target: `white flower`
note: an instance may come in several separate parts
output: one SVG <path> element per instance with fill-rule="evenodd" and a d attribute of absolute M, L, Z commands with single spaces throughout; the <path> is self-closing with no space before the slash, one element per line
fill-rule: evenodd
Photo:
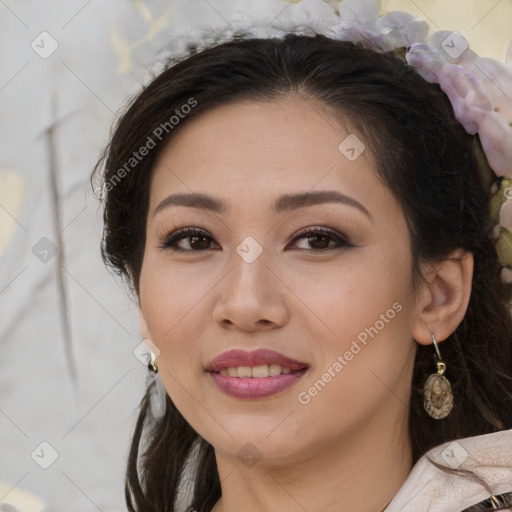
<path fill-rule="evenodd" d="M 408 47 L 415 43 L 425 41 L 429 28 L 426 22 L 416 20 L 413 16 L 408 13 L 396 11 L 387 14 L 377 19 L 375 25 L 378 32 L 385 36 L 390 50 L 400 47 Z"/>

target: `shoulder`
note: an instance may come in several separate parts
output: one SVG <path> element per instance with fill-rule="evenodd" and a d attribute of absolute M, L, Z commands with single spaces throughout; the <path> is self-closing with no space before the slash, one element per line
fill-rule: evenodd
<path fill-rule="evenodd" d="M 435 447 L 418 460 L 407 479 L 384 512 L 437 510 L 435 512 L 478 512 L 486 510 L 507 510 L 501 507 L 512 507 L 512 429 L 488 434 L 456 440 Z"/>

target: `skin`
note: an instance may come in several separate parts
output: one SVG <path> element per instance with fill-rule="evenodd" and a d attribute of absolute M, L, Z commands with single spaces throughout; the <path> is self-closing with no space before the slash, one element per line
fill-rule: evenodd
<path fill-rule="evenodd" d="M 269 102 L 241 102 L 218 107 L 186 122 L 162 152 L 152 175 L 145 252 L 140 281 L 139 308 L 141 334 L 159 347 L 159 374 L 170 397 L 191 426 L 214 447 L 222 486 L 222 496 L 213 511 L 382 511 L 408 477 L 412 462 L 407 416 L 416 343 L 431 344 L 433 332 L 440 343 L 462 320 L 469 299 L 473 261 L 470 254 L 460 252 L 441 264 L 423 266 L 425 280 L 418 288 L 412 288 L 410 241 L 404 214 L 392 193 L 379 179 L 369 149 L 350 162 L 337 147 L 353 130 L 341 124 L 320 104 L 290 96 Z M 272 397 L 247 401 L 226 395 L 218 389 L 204 367 L 225 350 L 269 348 L 308 364 L 308 372 L 293 386 Z M 403 307 L 355 356 L 305 405 L 298 400 L 299 393 L 308 390 L 348 350 L 361 332 L 373 325 L 397 302 Z M 350 204 L 323 203 L 275 215 L 270 206 L 279 195 L 314 190 L 335 190 L 354 198 L 368 210 L 369 216 Z M 173 205 L 154 213 L 156 206 L 172 193 L 204 192 L 228 203 L 225 214 Z M 185 238 L 178 242 L 182 252 L 157 247 L 170 232 L 187 225 L 201 228 L 212 240 Z M 306 237 L 294 240 L 300 228 L 329 226 L 352 244 L 337 247 L 336 238 L 319 239 L 313 246 Z M 263 251 L 253 263 L 246 263 L 235 250 L 248 235 L 257 240 Z M 246 464 L 236 454 L 256 452 L 256 465 Z M 335 248 L 321 252 L 319 243 Z"/>

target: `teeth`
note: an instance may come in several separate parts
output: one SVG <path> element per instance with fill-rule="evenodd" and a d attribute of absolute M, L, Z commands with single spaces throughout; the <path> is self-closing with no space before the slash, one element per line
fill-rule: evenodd
<path fill-rule="evenodd" d="M 291 369 L 275 364 L 269 365 L 264 364 L 252 367 L 246 366 L 222 368 L 219 373 L 225 376 L 245 378 L 263 378 L 277 376 L 283 374 L 291 374 Z"/>
<path fill-rule="evenodd" d="M 245 366 L 241 366 L 239 367 L 238 368 L 238 377 L 243 378 L 253 377 L 252 376 L 252 371 L 251 367 Z"/>
<path fill-rule="evenodd" d="M 267 365 L 260 365 L 252 368 L 251 376 L 257 378 L 269 377 L 269 366 Z"/>

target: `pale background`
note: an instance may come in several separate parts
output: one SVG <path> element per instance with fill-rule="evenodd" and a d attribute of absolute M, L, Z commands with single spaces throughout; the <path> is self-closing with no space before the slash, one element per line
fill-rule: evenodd
<path fill-rule="evenodd" d="M 25 512 L 45 510 L 51 512 L 125 511 L 123 493 L 125 461 L 147 370 L 132 352 L 141 343 L 135 308 L 124 290 L 104 268 L 99 253 L 101 218 L 96 199 L 92 195 L 87 181 L 117 110 L 143 83 L 158 51 L 179 34 L 207 21 L 213 24 L 227 23 L 237 12 L 274 14 L 284 19 L 303 10 L 305 2 L 277 0 L 109 0 L 0 0 L 0 511 L 10 504 Z M 512 36 L 512 0 L 387 0 L 382 2 L 382 12 L 401 9 L 429 22 L 432 30 L 448 29 L 460 32 L 477 53 L 504 61 L 506 47 Z M 34 39 L 41 52 L 50 50 L 51 39 L 40 42 L 44 30 L 59 44 L 57 50 L 45 60 L 30 47 Z M 332 9 L 319 1 L 318 9 Z"/>

